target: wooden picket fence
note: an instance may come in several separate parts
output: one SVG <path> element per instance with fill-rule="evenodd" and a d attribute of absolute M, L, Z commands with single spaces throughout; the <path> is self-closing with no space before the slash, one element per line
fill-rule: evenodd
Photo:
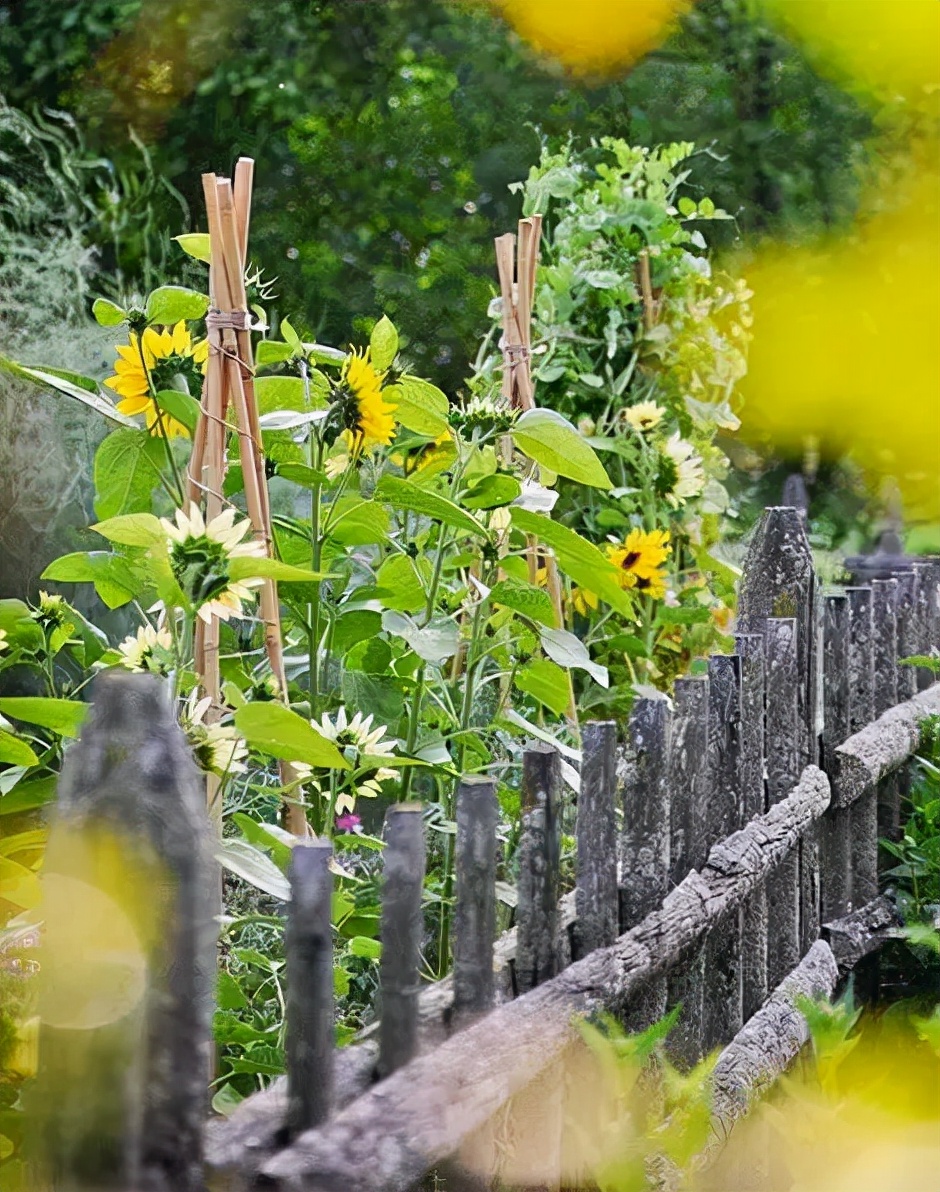
<path fill-rule="evenodd" d="M 213 880 L 205 833 L 193 826 L 199 791 L 155 679 L 109 675 L 99 680 L 94 715 L 67 759 L 61 820 L 114 816 L 114 791 L 121 790 L 124 822 L 135 826 L 178 879 L 163 946 L 152 954 L 146 1029 L 127 1037 L 125 1105 L 104 1124 L 87 1111 L 87 1083 L 57 1091 L 59 1119 L 70 1127 L 62 1171 L 96 1131 L 119 1131 L 107 1172 L 90 1164 L 67 1187 L 194 1192 L 202 1188 L 403 1192 L 437 1171 L 445 1189 L 490 1187 L 492 1178 L 525 1187 L 579 1186 L 566 1168 L 562 1122 L 576 1113 L 559 1075 L 578 1040 L 577 1020 L 603 1010 L 640 1029 L 681 1001 L 683 1011 L 668 1043 L 674 1062 L 687 1068 L 712 1049 L 723 1048 L 712 1076 L 715 1137 L 724 1136 L 757 1094 L 792 1062 L 808 1037 L 797 998 L 831 994 L 842 977 L 883 942 L 897 922 L 891 902 L 878 895 L 878 836 L 897 834 L 906 773 L 925 716 L 940 712 L 940 687 L 927 672 L 897 662 L 940 646 L 940 562 L 868 558 L 869 583 L 822 593 L 798 508 L 768 508 L 749 549 L 740 589 L 735 654 L 711 656 L 705 674 L 678 680 L 673 700 L 638 698 L 621 742 L 613 721 L 585 724 L 576 809 L 577 887 L 563 894 L 560 885 L 561 829 L 574 818 L 562 787 L 560 755 L 539 743 L 524 751 L 516 926 L 496 941 L 497 808 L 494 779 L 464 777 L 457 794 L 455 934 L 452 977 L 431 986 L 419 981 L 425 853 L 421 808 L 407 803 L 388 810 L 385 832 L 380 1019 L 354 1046 L 335 1050 L 328 843 L 300 841 L 293 850 L 287 918 L 287 1078 L 243 1102 L 229 1118 L 204 1122 L 213 943 L 205 923 Z M 513 1161 L 496 1127 L 516 1107 Z M 872 982 L 870 958 L 856 974 L 859 989 Z"/>

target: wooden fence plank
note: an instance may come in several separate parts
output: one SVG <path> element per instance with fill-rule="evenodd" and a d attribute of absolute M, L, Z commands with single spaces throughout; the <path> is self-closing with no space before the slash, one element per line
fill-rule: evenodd
<path fill-rule="evenodd" d="M 831 780 L 836 772 L 835 749 L 849 737 L 848 686 L 849 610 L 847 596 L 839 592 L 824 597 L 823 661 L 824 724 L 821 750 L 823 767 Z M 820 825 L 822 859 L 821 864 L 821 916 L 824 921 L 844 915 L 850 909 L 852 896 L 851 815 L 847 809 L 832 806 Z"/>
<path fill-rule="evenodd" d="M 738 634 L 735 640 L 737 653 L 741 659 L 741 722 L 740 767 L 742 824 L 766 811 L 766 795 L 764 777 L 764 708 L 765 700 L 763 635 Z M 743 907 L 742 918 L 742 1005 L 744 1022 L 757 1011 L 766 999 L 768 991 L 767 964 L 767 913 L 766 890 L 761 886 Z"/>
<path fill-rule="evenodd" d="M 378 1070 L 380 1077 L 386 1077 L 408 1063 L 416 1053 L 418 1033 L 418 1003 L 422 922 L 421 902 L 426 860 L 422 804 L 414 802 L 394 805 L 387 810 L 385 826 L 384 877 L 382 892 L 381 923 L 382 950 L 380 968 L 381 1013 Z"/>
<path fill-rule="evenodd" d="M 496 932 L 495 882 L 496 876 L 496 836 L 499 814 L 495 779 L 482 776 L 464 776 L 457 788 L 456 881 L 456 902 L 454 916 L 453 1022 L 460 1027 L 493 1007 L 495 994 L 493 963 L 493 944 Z"/>
<path fill-rule="evenodd" d="M 577 918 L 573 930 L 573 957 L 579 959 L 597 948 L 611 945 L 618 936 L 619 906 L 615 807 L 616 799 L 616 723 L 591 721 L 584 726 L 582 734 L 582 763 L 578 796 L 576 830 L 577 845 L 576 898 Z"/>
<path fill-rule="evenodd" d="M 287 971 L 286 1048 L 289 1079 L 288 1130 L 291 1137 L 324 1121 L 332 1110 L 334 1091 L 334 1041 L 335 1033 L 331 907 L 333 882 L 329 866 L 333 847 L 327 842 L 303 842 L 296 843 L 292 851 L 290 870 L 291 898 L 285 935 L 285 947 Z"/>
<path fill-rule="evenodd" d="M 897 622 L 898 580 L 893 578 L 875 578 L 871 580 L 874 653 L 874 714 L 879 717 L 898 702 L 898 626 Z M 899 831 L 901 791 L 900 775 L 889 775 L 879 786 L 877 796 L 877 836 L 896 840 Z M 879 869 L 890 868 L 894 860 L 883 850 L 879 850 Z"/>
<path fill-rule="evenodd" d="M 899 659 L 912 656 L 918 653 L 915 601 L 915 578 L 913 570 L 905 569 L 896 573 L 898 588 L 896 608 L 897 644 Z M 911 699 L 917 693 L 917 671 L 909 666 L 899 664 L 897 672 L 897 691 L 899 701 Z"/>
<path fill-rule="evenodd" d="M 202 1192 L 203 1132 L 207 1115 L 218 883 L 202 784 L 162 679 L 113 669 L 94 679 L 92 710 L 78 741 L 66 751 L 44 867 L 45 934 L 39 982 L 40 1072 L 27 1108 L 37 1129 L 38 1163 L 54 1172 L 55 1187 L 98 1192 L 146 1187 L 154 1192 Z"/>
<path fill-rule="evenodd" d="M 823 813 L 829 800 L 828 781 L 820 770 L 810 766 L 789 796 L 742 830 L 713 848 L 701 874 L 690 874 L 664 904 L 609 948 L 599 949 L 527 995 L 504 1005 L 376 1086 L 319 1129 L 307 1132 L 262 1167 L 264 1186 L 272 1191 L 303 1188 L 307 1192 L 333 1192 L 354 1187 L 359 1192 L 402 1192 L 479 1130 L 509 1099 L 557 1060 L 576 1037 L 576 1018 L 599 1011 L 620 1012 L 644 982 L 662 974 L 712 926 L 738 907 L 796 845 L 803 831 Z"/>
<path fill-rule="evenodd" d="M 872 592 L 870 587 L 846 588 L 849 604 L 849 711 L 850 731 L 854 734 L 875 719 L 874 654 L 872 607 Z M 871 790 L 861 795 L 851 810 L 852 835 L 853 905 L 858 906 L 874 898 L 878 891 L 877 856 L 877 791 Z"/>
<path fill-rule="evenodd" d="M 712 655 L 709 661 L 709 748 L 712 792 L 706 823 L 706 835 L 709 846 L 736 831 L 742 823 L 742 740 L 741 659 L 736 655 Z M 743 1022 L 741 955 L 741 912 L 736 910 L 728 920 L 715 928 L 706 943 L 704 1005 L 704 1044 L 706 1051 L 731 1039 Z"/>
<path fill-rule="evenodd" d="M 769 618 L 766 623 L 766 760 L 768 805 L 772 806 L 787 795 L 798 773 L 798 678 L 799 670 L 797 621 L 793 618 Z M 778 871 L 769 879 L 767 887 L 768 919 L 768 982 L 774 987 L 799 963 L 801 942 L 799 917 L 800 897 L 798 852 L 783 860 Z"/>
<path fill-rule="evenodd" d="M 558 967 L 558 911 L 560 852 L 560 808 L 561 786 L 560 755 L 549 745 L 536 744 L 525 749 L 523 756 L 522 798 L 522 836 L 519 848 L 519 873 L 517 889 L 517 941 L 514 973 L 516 993 L 525 993 L 556 974 Z"/>
<path fill-rule="evenodd" d="M 914 619 L 916 654 L 925 655 L 929 652 L 931 645 L 932 614 L 933 594 L 931 590 L 932 578 L 930 565 L 925 562 L 916 562 L 911 565 L 914 573 Z M 928 667 L 917 667 L 916 672 L 917 691 L 924 691 L 934 682 L 934 675 Z"/>

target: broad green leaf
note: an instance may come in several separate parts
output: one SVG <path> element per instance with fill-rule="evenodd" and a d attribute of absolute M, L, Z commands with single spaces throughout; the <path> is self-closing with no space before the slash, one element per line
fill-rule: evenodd
<path fill-rule="evenodd" d="M 255 355 L 256 363 L 260 366 L 269 365 L 283 362 L 290 359 L 294 355 L 294 350 L 291 344 L 276 340 L 265 339 L 256 344 Z"/>
<path fill-rule="evenodd" d="M 102 441 L 96 452 L 94 462 L 95 510 L 98 518 L 107 519 L 123 514 L 143 512 L 150 509 L 153 490 L 160 481 L 160 469 L 165 460 L 162 442 L 146 431 L 121 429 L 113 432 Z"/>
<path fill-rule="evenodd" d="M 208 233 L 190 233 L 176 236 L 172 238 L 179 244 L 181 249 L 190 256 L 207 264 L 211 262 L 210 237 Z"/>
<path fill-rule="evenodd" d="M 253 819 L 250 816 L 240 812 L 234 812 L 231 819 L 240 829 L 248 842 L 268 853 L 281 872 L 286 874 L 290 863 L 291 853 L 291 845 L 270 830 L 273 826 Z"/>
<path fill-rule="evenodd" d="M 0 599 L 0 630 L 5 631 L 9 646 L 27 649 L 35 649 L 41 646 L 43 642 L 42 630 L 32 618 L 29 608 L 23 601 L 12 598 Z"/>
<path fill-rule="evenodd" d="M 329 480 L 325 473 L 316 470 L 304 464 L 286 462 L 278 465 L 276 474 L 291 482 L 306 488 L 323 487 L 329 485 Z"/>
<path fill-rule="evenodd" d="M 258 702 L 248 704 L 236 711 L 234 718 L 236 727 L 248 744 L 259 751 L 283 760 L 303 762 L 318 767 L 349 769 L 351 764 L 345 759 L 336 746 L 296 713 L 276 702 Z"/>
<path fill-rule="evenodd" d="M 226 969 L 221 969 L 218 974 L 217 989 L 217 1007 L 222 1010 L 233 1010 L 245 1008 L 248 1004 L 248 1000 L 235 978 Z"/>
<path fill-rule="evenodd" d="M 329 578 L 329 574 L 324 572 L 315 572 L 293 566 L 275 559 L 248 556 L 236 558 L 230 561 L 227 572 L 234 581 L 257 577 L 271 579 L 281 583 L 316 582 Z"/>
<path fill-rule="evenodd" d="M 323 409 L 328 404 L 330 392 L 329 382 L 323 374 L 316 370 L 311 370 L 308 379 L 309 403 L 302 378 L 295 376 L 260 377 L 255 380 L 254 387 L 260 415 L 289 410 L 298 412 Z"/>
<path fill-rule="evenodd" d="M 380 612 L 362 609 L 349 611 L 338 617 L 334 625 L 331 641 L 331 652 L 340 658 L 354 644 L 374 638 L 382 629 L 382 618 Z"/>
<path fill-rule="evenodd" d="M 525 412 L 514 425 L 510 433 L 514 444 L 525 454 L 552 472 L 586 485 L 608 490 L 612 485 L 606 471 L 592 448 L 567 420 L 555 411 L 547 409 L 533 409 Z"/>
<path fill-rule="evenodd" d="M 108 552 L 93 552 L 79 552 L 63 556 L 53 561 L 42 574 L 41 578 L 63 583 L 90 582 L 94 584 L 96 592 L 108 608 L 118 608 L 132 600 L 143 587 L 126 559 Z"/>
<path fill-rule="evenodd" d="M 405 612 L 413 612 L 425 606 L 426 602 L 425 586 L 413 560 L 405 555 L 392 555 L 383 562 L 377 574 L 377 583 L 382 602 L 386 607 Z"/>
<path fill-rule="evenodd" d="M 105 327 L 117 326 L 123 323 L 127 316 L 125 311 L 110 300 L 99 298 L 94 301 L 92 308 L 92 314 L 98 324 Z"/>
<path fill-rule="evenodd" d="M 334 366 L 342 365 L 346 358 L 346 352 L 323 344 L 305 342 L 300 346 L 310 361 L 321 364 L 328 364 Z"/>
<path fill-rule="evenodd" d="M 582 669 L 592 676 L 599 685 L 605 688 L 609 686 L 609 677 L 607 668 L 592 661 L 584 643 L 572 633 L 562 629 L 546 628 L 540 632 L 542 647 L 548 657 L 559 665 L 567 669 L 576 668 Z"/>
<path fill-rule="evenodd" d="M 378 961 L 381 957 L 382 949 L 381 941 L 363 936 L 356 936 L 349 941 L 349 951 L 354 956 Z"/>
<path fill-rule="evenodd" d="M 145 547 L 150 547 L 165 539 L 165 532 L 158 518 L 150 513 L 134 513 L 109 518 L 95 524 L 91 528 L 108 540 L 123 545 Z"/>
<path fill-rule="evenodd" d="M 5 697 L 0 700 L 0 712 L 14 719 L 45 728 L 58 735 L 66 737 L 77 737 L 88 712 L 88 705 L 77 701 L 62 699 L 39 697 Z"/>
<path fill-rule="evenodd" d="M 56 793 L 56 777 L 50 774 L 20 782 L 11 790 L 0 798 L 0 815 L 18 814 L 44 806 L 54 800 Z"/>
<path fill-rule="evenodd" d="M 450 500 L 437 494 L 426 491 L 409 481 L 386 474 L 381 479 L 375 490 L 375 498 L 401 510 L 414 512 L 442 522 L 462 531 L 486 538 L 488 532 L 477 519 Z"/>
<path fill-rule="evenodd" d="M 536 536 L 555 553 L 560 568 L 580 586 L 595 593 L 613 608 L 631 621 L 635 619 L 632 600 L 619 583 L 619 572 L 599 549 L 568 528 L 543 516 L 514 506 L 511 511 L 512 523 L 522 532 Z"/>
<path fill-rule="evenodd" d="M 134 419 L 118 411 L 113 403 L 101 394 L 99 385 L 93 381 L 94 388 L 90 390 L 87 385 L 74 380 L 67 374 L 61 376 L 57 370 L 24 366 L 0 354 L 0 369 L 4 370 L 45 388 L 50 388 L 65 396 L 73 398 L 88 406 L 111 421 L 127 427 L 137 428 Z"/>
<path fill-rule="evenodd" d="M 280 330 L 284 339 L 290 346 L 293 353 L 302 354 L 304 350 L 304 346 L 299 336 L 288 319 L 284 317 L 280 323 Z"/>
<path fill-rule="evenodd" d="M 656 621 L 660 624 L 685 625 L 704 624 L 711 620 L 712 615 L 710 610 L 702 606 L 671 607 L 663 605 L 657 608 Z"/>
<path fill-rule="evenodd" d="M 340 511 L 330 525 L 329 537 L 341 545 L 368 545 L 382 543 L 387 538 L 389 530 L 389 517 L 387 509 L 378 501 L 370 500 L 365 501 L 357 497 L 343 498 L 339 507 Z"/>
<path fill-rule="evenodd" d="M 235 838 L 227 838 L 222 840 L 215 857 L 224 868 L 240 877 L 262 891 L 282 901 L 289 901 L 291 893 L 288 880 L 266 854 L 246 841 Z"/>
<path fill-rule="evenodd" d="M 545 626 L 554 627 L 556 623 L 554 609 L 548 592 L 527 582 L 509 577 L 500 581 L 491 589 L 490 599 L 493 603 L 504 606 Z"/>
<path fill-rule="evenodd" d="M 399 679 L 379 675 L 372 675 L 359 671 L 348 671 L 343 675 L 342 684 L 343 697 L 347 706 L 362 711 L 363 715 L 373 714 L 377 723 L 393 726 L 393 732 L 403 712 L 404 702 Z"/>
<path fill-rule="evenodd" d="M 186 428 L 191 436 L 194 434 L 200 411 L 200 403 L 190 393 L 172 389 L 158 392 L 154 399 L 159 408 Z"/>
<path fill-rule="evenodd" d="M 433 620 L 426 626 L 419 627 L 411 617 L 393 610 L 386 610 L 382 617 L 383 628 L 388 632 L 403 639 L 416 654 L 425 662 L 436 665 L 451 657 L 456 653 L 459 643 L 459 633 L 456 625 L 453 621 L 442 619 Z"/>
<path fill-rule="evenodd" d="M 461 497 L 461 502 L 466 508 L 487 510 L 509 505 L 521 495 L 522 487 L 516 478 L 506 473 L 498 473 L 484 477 L 465 493 Z"/>
<path fill-rule="evenodd" d="M 40 883 L 35 873 L 14 861 L 0 856 L 0 898 L 23 910 L 29 910 L 39 905 L 41 897 Z"/>
<path fill-rule="evenodd" d="M 0 730 L 0 762 L 16 766 L 28 767 L 38 765 L 38 757 L 28 744 L 7 731 Z"/>
<path fill-rule="evenodd" d="M 148 322 L 168 326 L 183 321 L 203 319 L 209 307 L 209 296 L 187 288 L 178 286 L 163 286 L 153 291 L 148 298 L 145 311 Z"/>
<path fill-rule="evenodd" d="M 449 428 L 448 418 L 449 404 L 446 395 L 431 383 L 411 375 L 403 375 L 395 385 L 386 387 L 384 393 L 388 401 L 396 406 L 394 418 L 407 429 L 436 439 L 445 433 Z"/>
<path fill-rule="evenodd" d="M 529 694 L 557 714 L 562 714 L 568 706 L 570 692 L 568 676 L 563 669 L 548 659 L 534 659 L 517 670 L 514 679 L 515 684 L 520 690 Z"/>
<path fill-rule="evenodd" d="M 370 339 L 370 350 L 372 366 L 380 373 L 385 372 L 392 364 L 398 351 L 399 339 L 396 328 L 388 317 L 383 315 L 373 328 Z"/>
<path fill-rule="evenodd" d="M 226 1082 L 214 1094 L 211 1101 L 211 1106 L 214 1112 L 224 1117 L 228 1117 L 244 1099 L 244 1095 L 237 1090 L 230 1082 Z"/>

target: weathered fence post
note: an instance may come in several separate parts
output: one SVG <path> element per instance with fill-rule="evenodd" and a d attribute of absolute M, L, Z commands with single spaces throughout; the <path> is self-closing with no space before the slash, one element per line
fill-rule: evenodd
<path fill-rule="evenodd" d="M 916 652 L 920 655 L 926 655 L 935 643 L 931 640 L 935 621 L 936 595 L 936 586 L 933 573 L 933 565 L 925 561 L 913 562 L 915 598 Z M 932 672 L 928 667 L 917 667 L 916 672 L 916 682 L 918 691 L 926 690 L 936 680 Z"/>
<path fill-rule="evenodd" d="M 830 778 L 836 773 L 835 751 L 849 736 L 849 618 L 848 597 L 841 593 L 825 596 L 824 603 L 823 657 L 824 726 L 822 744 L 822 767 Z M 828 922 L 843 916 L 850 910 L 852 899 L 851 809 L 830 807 L 822 822 L 822 878 L 821 885 L 822 921 Z"/>
<path fill-rule="evenodd" d="M 35 1128 L 36 1158 L 54 1186 L 70 1192 L 146 1188 L 155 1192 L 199 1192 L 203 1188 L 202 1151 L 210 1063 L 211 1007 L 215 976 L 215 908 L 217 881 L 203 787 L 162 680 L 113 669 L 95 679 L 92 710 L 78 741 L 66 753 L 44 868 L 44 935 L 39 982 L 40 1072 L 28 1109 Z"/>
<path fill-rule="evenodd" d="M 895 573 L 898 584 L 896 615 L 897 646 L 899 659 L 918 654 L 917 629 L 915 611 L 915 576 L 913 570 L 905 570 Z M 913 697 L 917 689 L 917 677 L 915 668 L 899 664 L 897 670 L 897 693 L 899 701 L 905 701 Z"/>
<path fill-rule="evenodd" d="M 737 830 L 741 825 L 743 801 L 742 787 L 741 660 L 737 655 L 712 655 L 709 660 L 709 751 L 712 774 L 710 800 L 706 825 L 706 836 L 709 847 Z M 741 911 L 736 909 L 710 933 L 706 944 L 704 1008 L 705 1050 L 731 1039 L 742 1026 Z"/>
<path fill-rule="evenodd" d="M 496 868 L 496 832 L 499 812 L 495 779 L 482 776 L 464 776 L 457 789 L 456 888 L 454 959 L 454 1020 L 456 1025 L 463 1026 L 492 1007 L 494 1000 L 493 947 L 496 924 L 495 888 Z"/>
<path fill-rule="evenodd" d="M 624 791 L 624 822 L 621 846 L 620 927 L 627 930 L 660 905 L 667 892 L 669 867 L 669 793 L 667 783 L 669 720 L 668 702 L 663 698 L 637 698 L 631 712 L 629 725 L 630 775 Z M 652 1023 L 666 1011 L 666 979 L 656 979 L 635 1000 L 628 1018 L 633 1029 Z"/>
<path fill-rule="evenodd" d="M 875 707 L 874 690 L 872 591 L 869 587 L 846 588 L 849 604 L 849 731 L 854 734 L 873 720 Z M 860 796 L 851 808 L 853 884 L 853 907 L 857 909 L 875 897 L 878 890 L 877 859 L 877 794 L 874 789 Z"/>
<path fill-rule="evenodd" d="M 287 974 L 286 1039 L 289 1096 L 287 1126 L 291 1138 L 317 1125 L 328 1117 L 333 1104 L 335 1025 L 333 1003 L 334 992 L 331 905 L 333 884 L 329 866 L 333 847 L 327 842 L 297 842 L 293 849 L 289 872 L 291 895 L 285 938 Z"/>
<path fill-rule="evenodd" d="M 871 581 L 872 597 L 874 688 L 874 714 L 877 718 L 898 702 L 898 651 L 897 618 L 898 582 L 896 578 L 876 578 Z M 877 795 L 877 824 L 879 837 L 895 838 L 899 827 L 901 787 L 898 774 L 893 774 L 880 784 Z M 891 863 L 885 854 L 881 859 Z"/>
<path fill-rule="evenodd" d="M 560 849 L 560 807 L 561 781 L 560 756 L 551 745 L 536 744 L 526 748 L 523 755 L 522 800 L 522 837 L 519 848 L 519 876 L 517 890 L 517 947 L 515 963 L 515 983 L 518 994 L 527 992 L 557 972 L 557 952 Z"/>
<path fill-rule="evenodd" d="M 700 872 L 708 855 L 707 820 L 712 788 L 708 749 L 709 682 L 705 676 L 697 678 L 684 678 L 676 681 L 669 758 L 670 822 L 670 886 L 675 887 L 694 869 Z M 667 1049 L 673 1061 L 686 1069 L 693 1067 L 704 1053 L 704 1023 L 705 945 L 700 943 L 682 965 L 671 971 L 668 981 L 668 1003 L 674 1005 L 681 1002 L 682 1008 L 678 1022 L 667 1039 Z"/>
<path fill-rule="evenodd" d="M 422 934 L 421 900 L 426 860 L 422 805 L 416 802 L 393 805 L 386 813 L 384 867 L 381 921 L 382 952 L 380 966 L 381 1011 L 378 1074 L 384 1078 L 409 1062 L 415 1054 L 417 1044 L 420 953 Z"/>
<path fill-rule="evenodd" d="M 591 721 L 584 726 L 582 737 L 582 761 L 576 823 L 577 857 L 576 898 L 577 919 L 574 925 L 573 959 L 578 959 L 597 949 L 612 944 L 618 935 L 619 900 L 617 880 L 617 849 L 615 815 L 616 785 L 616 723 Z"/>
<path fill-rule="evenodd" d="M 766 661 L 766 758 L 768 807 L 784 799 L 796 783 L 800 773 L 797 724 L 798 718 L 798 624 L 794 618 L 769 618 L 766 623 L 765 639 Z M 800 890 L 798 853 L 794 849 L 781 863 L 767 884 L 768 924 L 768 979 L 770 987 L 776 987 L 800 960 Z"/>
<path fill-rule="evenodd" d="M 764 709 L 765 699 L 763 635 L 737 634 L 736 651 L 741 660 L 741 714 L 740 747 L 741 820 L 742 826 L 767 810 L 764 776 Z M 767 918 L 766 887 L 760 886 L 745 904 L 742 914 L 742 988 L 743 1020 L 747 1021 L 762 1005 L 768 994 L 767 963 Z"/>

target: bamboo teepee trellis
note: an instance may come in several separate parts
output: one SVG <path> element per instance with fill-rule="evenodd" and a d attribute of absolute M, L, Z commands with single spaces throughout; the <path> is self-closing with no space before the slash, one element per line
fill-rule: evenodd
<path fill-rule="evenodd" d="M 210 350 L 188 476 L 188 499 L 205 509 L 207 521 L 220 513 L 227 502 L 223 494 L 230 431 L 237 435 L 247 511 L 256 536 L 264 542 L 268 556 L 272 557 L 272 528 L 258 413 L 253 384 L 254 371 L 245 278 L 254 160 L 245 157 L 238 159 L 233 180 L 210 173 L 202 176 L 210 240 L 210 307 L 206 321 Z M 212 700 L 206 721 L 218 721 L 222 708 L 219 656 L 219 621 L 215 617 L 207 624 L 199 621 L 196 640 L 196 669 L 205 692 Z M 286 699 L 287 688 L 284 670 L 277 582 L 265 578 L 260 595 L 260 610 L 265 629 L 265 649 L 282 698 Z M 286 803 L 285 825 L 297 835 L 307 835 L 307 822 L 303 809 L 293 802 Z M 221 815 L 218 779 L 210 776 L 206 790 L 210 811 L 217 821 Z M 296 779 L 291 765 L 281 762 L 281 782 L 286 786 Z"/>
<path fill-rule="evenodd" d="M 519 221 L 517 237 L 507 233 L 495 239 L 497 267 L 500 284 L 503 334 L 500 343 L 503 357 L 502 397 L 510 407 L 524 412 L 535 407 L 531 360 L 531 322 L 541 235 L 542 216 L 537 214 Z M 564 625 L 561 581 L 554 554 L 544 555 L 546 583 L 559 627 Z M 538 542 L 529 535 L 527 555 L 530 582 L 536 583 L 539 555 Z M 577 730 L 578 720 L 576 704 L 569 674 L 569 701 L 567 716 L 572 726 Z M 506 448 L 511 453 L 512 447 L 507 435 Z"/>

